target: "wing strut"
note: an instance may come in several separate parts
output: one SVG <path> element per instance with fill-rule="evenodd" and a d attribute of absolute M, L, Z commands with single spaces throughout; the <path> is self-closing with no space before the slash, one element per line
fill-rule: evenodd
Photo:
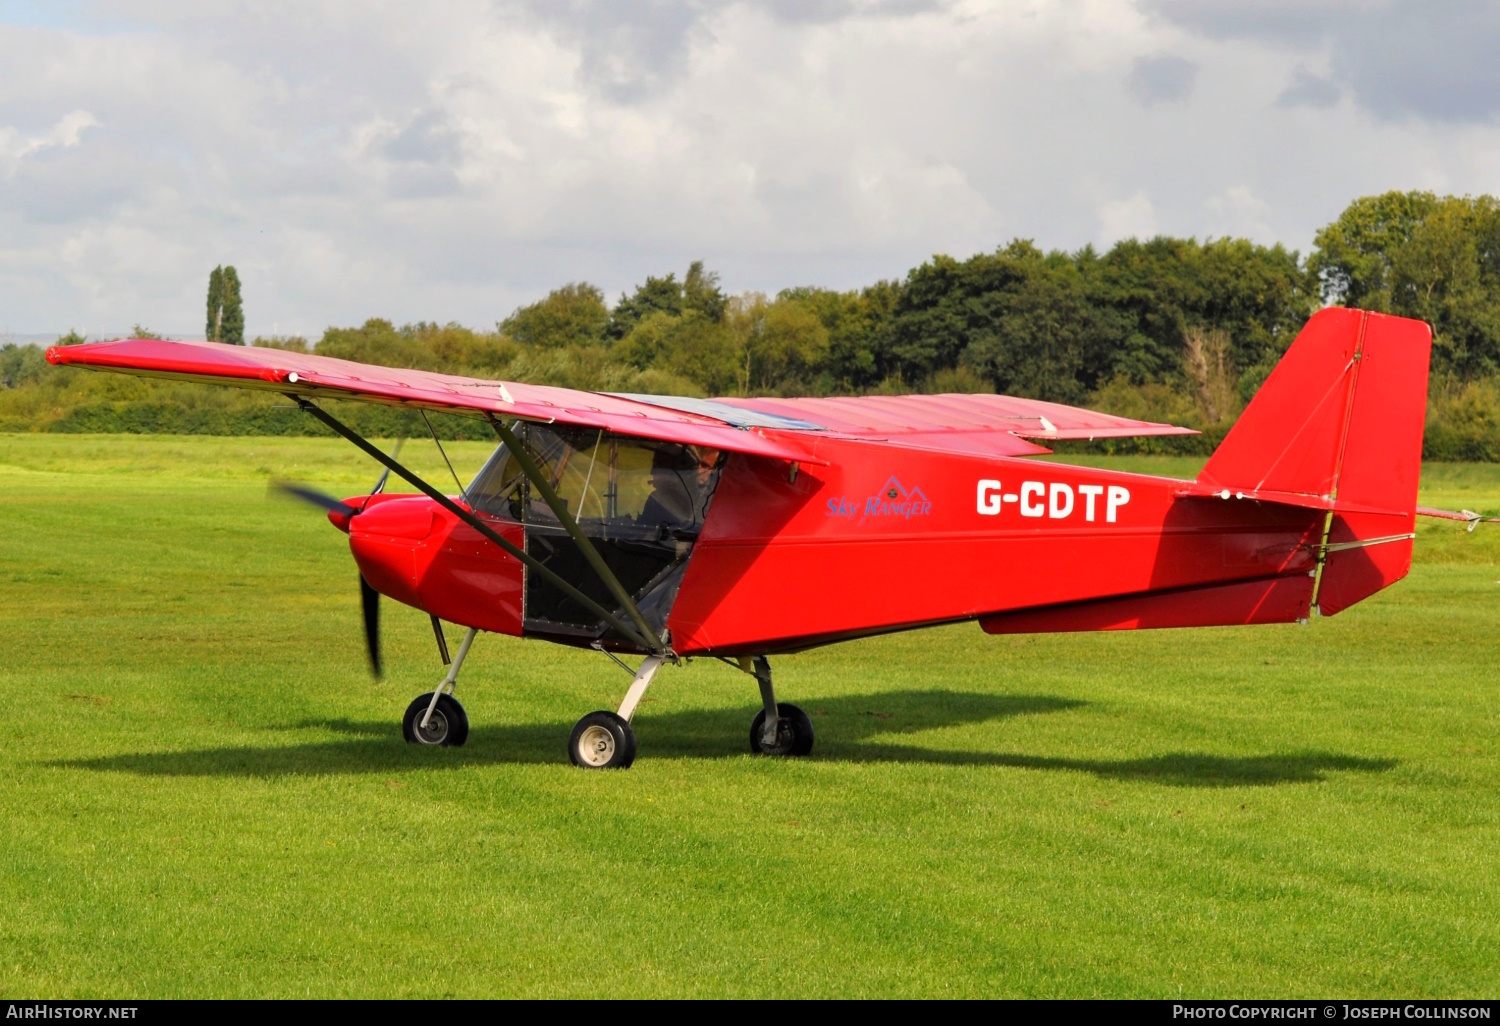
<path fill-rule="evenodd" d="M 521 441 L 505 423 L 491 416 L 490 422 L 510 453 L 514 455 L 531 484 L 535 487 L 601 580 L 619 604 L 629 615 L 642 634 L 649 638 L 654 637 L 653 629 L 616 576 L 581 529 Z M 658 642 L 650 647 L 654 653 L 663 653 L 664 647 Z"/>
<path fill-rule="evenodd" d="M 658 652 L 663 649 L 659 642 L 652 643 L 650 631 L 643 635 L 590 598 L 550 568 L 500 535 L 471 512 L 463 508 L 321 408 L 301 396 L 288 394 L 300 407 L 324 423 L 341 436 L 405 480 L 533 571 L 542 575 L 573 599 L 598 616 L 604 622 L 635 644 L 650 652 Z"/>

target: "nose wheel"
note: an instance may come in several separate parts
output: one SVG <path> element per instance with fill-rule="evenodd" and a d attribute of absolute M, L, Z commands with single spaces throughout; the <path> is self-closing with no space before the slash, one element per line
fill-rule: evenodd
<path fill-rule="evenodd" d="M 464 709 L 452 694 L 460 670 L 478 633 L 477 629 L 470 628 L 467 632 L 447 675 L 435 691 L 418 696 L 408 707 L 403 717 L 403 736 L 407 743 L 453 747 L 463 746 L 469 734 L 469 722 Z M 432 619 L 440 653 L 445 663 L 449 662 L 446 643 L 439 620 L 435 615 Z"/>
<path fill-rule="evenodd" d="M 408 743 L 454 747 L 463 746 L 470 732 L 468 718 L 461 704 L 449 694 L 439 694 L 434 706 L 432 692 L 416 697 L 408 707 L 403 718 L 403 736 Z"/>

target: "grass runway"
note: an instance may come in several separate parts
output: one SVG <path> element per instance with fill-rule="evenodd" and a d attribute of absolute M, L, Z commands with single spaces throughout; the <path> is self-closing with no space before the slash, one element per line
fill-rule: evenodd
<path fill-rule="evenodd" d="M 746 734 L 759 699 L 750 680 L 712 661 L 663 671 L 636 718 L 641 754 L 630 772 L 584 773 L 567 764 L 564 741 L 580 714 L 617 705 L 627 679 L 598 655 L 482 635 L 458 687 L 474 728 L 464 749 L 416 749 L 399 738 L 400 713 L 441 674 L 425 615 L 385 603 L 387 680 L 372 684 L 364 669 L 355 574 L 344 538 L 315 512 L 265 498 L 273 471 L 350 495 L 369 488 L 374 466 L 338 440 L 0 435 L 0 822 L 0 995 L 11 997 L 330 996 L 1494 996 L 1500 980 L 1500 531 L 1423 523 L 1411 577 L 1337 617 L 1300 626 L 988 638 L 974 624 L 863 641 L 776 660 L 779 692 L 813 713 L 818 747 L 806 761 L 751 757 Z M 1429 466 L 1422 501 L 1500 512 L 1500 466 Z M 1110 465 L 1191 476 L 1193 461 L 1139 458 Z M 432 481 L 446 473 L 434 450 L 412 442 L 407 455 Z M 452 449 L 465 475 L 489 447 L 463 443 Z"/>

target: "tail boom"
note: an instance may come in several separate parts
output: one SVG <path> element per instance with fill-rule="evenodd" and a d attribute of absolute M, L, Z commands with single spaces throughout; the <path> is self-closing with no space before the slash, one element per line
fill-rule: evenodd
<path fill-rule="evenodd" d="M 1315 581 L 1309 573 L 1215 584 L 1066 604 L 981 618 L 981 628 L 989 634 L 1072 632 L 1284 623 L 1307 619 Z"/>

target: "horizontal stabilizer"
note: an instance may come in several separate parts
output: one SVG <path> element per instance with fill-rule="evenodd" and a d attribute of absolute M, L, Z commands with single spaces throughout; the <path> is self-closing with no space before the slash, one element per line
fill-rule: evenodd
<path fill-rule="evenodd" d="M 1416 510 L 1417 515 L 1435 518 L 1464 522 L 1468 524 L 1468 531 L 1472 532 L 1480 522 L 1500 522 L 1500 517 L 1483 515 L 1469 510 L 1451 511 L 1422 506 L 1418 506 Z"/>
<path fill-rule="evenodd" d="M 1231 490 L 1193 481 L 1173 494 L 1184 497 L 1197 497 L 1236 501 L 1266 502 L 1303 508 L 1346 513 L 1364 513 L 1389 516 L 1410 517 L 1410 511 L 1392 508 L 1384 508 L 1324 496 L 1264 489 L 1260 490 Z"/>

